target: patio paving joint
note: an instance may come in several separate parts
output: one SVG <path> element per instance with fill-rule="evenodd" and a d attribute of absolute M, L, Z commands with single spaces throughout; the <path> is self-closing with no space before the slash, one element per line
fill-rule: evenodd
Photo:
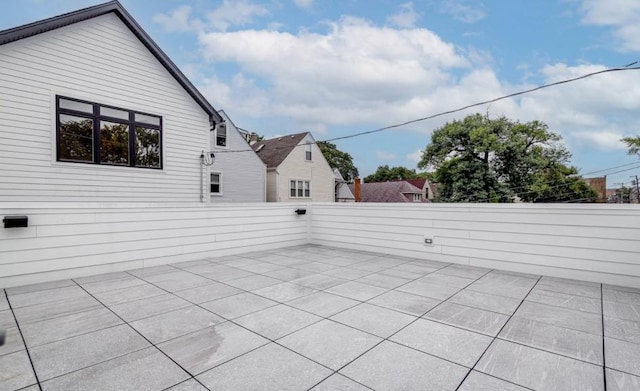
<path fill-rule="evenodd" d="M 13 307 L 10 300 L 9 301 L 8 295 L 5 288 L 3 291 L 5 296 L 5 300 L 6 300 L 14 320 L 19 333 L 28 358 L 34 376 L 38 387 L 41 391 L 41 384 L 34 366 L 30 351 L 27 346 L 22 330 L 18 321 L 15 315 Z M 24 386 L 27 387 L 35 384 L 31 384 Z"/>
<path fill-rule="evenodd" d="M 543 276 L 539 276 L 536 281 L 532 286 L 513 312 L 504 323 L 491 342 L 487 346 L 483 352 L 476 361 L 469 372 L 463 378 L 458 386 L 459 388 L 463 384 L 467 378 L 473 371 L 486 353 L 493 344 L 503 330 L 516 313 L 520 307 L 525 301 L 527 297 L 537 285 L 542 277 Z M 498 378 L 503 381 L 507 381 L 509 380 Z M 496 377 L 492 375 L 486 374 L 493 377 Z"/>
<path fill-rule="evenodd" d="M 89 292 L 76 282 L 75 283 L 89 295 L 99 302 L 118 318 L 126 325 L 139 335 L 148 343 L 182 370 L 206 389 L 208 388 L 198 380 L 194 375 L 159 348 L 155 344 L 139 331 L 116 313 L 108 306 L 103 303 L 99 299 Z M 97 363 L 86 367 L 76 370 L 77 371 L 90 367 L 95 366 L 101 363 Z M 129 352 L 121 356 L 122 357 L 136 352 Z M 110 359 L 103 362 L 108 362 L 118 357 L 114 357 Z M 145 349 L 139 349 L 138 352 Z M 158 286 L 157 288 L 164 290 Z M 145 347 L 146 350 L 150 347 Z M 174 386 L 172 384 L 169 388 Z M 174 294 L 170 292 L 166 293 Z M 35 368 L 34 371 L 35 374 Z"/>

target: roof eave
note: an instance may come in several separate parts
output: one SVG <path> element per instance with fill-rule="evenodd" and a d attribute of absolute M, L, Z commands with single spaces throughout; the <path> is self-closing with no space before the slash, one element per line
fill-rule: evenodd
<path fill-rule="evenodd" d="M 223 122 L 222 118 L 206 99 L 144 30 L 117 0 L 90 7 L 9 29 L 0 32 L 0 45 L 2 45 L 53 30 L 62 27 L 114 12 L 134 34 L 189 94 L 208 115 L 213 122 L 218 123 Z"/>

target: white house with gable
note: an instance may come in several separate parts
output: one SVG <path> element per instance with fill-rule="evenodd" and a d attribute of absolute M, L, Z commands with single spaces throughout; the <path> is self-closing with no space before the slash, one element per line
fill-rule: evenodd
<path fill-rule="evenodd" d="M 210 130 L 223 121 L 220 115 L 117 1 L 99 5 L 0 32 L 0 202 L 44 201 L 49 202 L 200 202 L 206 186 L 200 175 L 200 153 L 209 145 Z"/>
<path fill-rule="evenodd" d="M 311 133 L 305 132 L 261 141 L 251 145 L 257 154 L 267 166 L 267 202 L 335 202 L 335 177 L 333 171 L 324 157 Z"/>
<path fill-rule="evenodd" d="M 211 203 L 228 202 L 266 202 L 266 165 L 257 155 L 248 143 L 247 138 L 243 133 L 222 109 L 219 113 L 225 122 L 212 129 L 210 150 L 214 153 L 215 159 L 209 168 L 209 187 Z"/>

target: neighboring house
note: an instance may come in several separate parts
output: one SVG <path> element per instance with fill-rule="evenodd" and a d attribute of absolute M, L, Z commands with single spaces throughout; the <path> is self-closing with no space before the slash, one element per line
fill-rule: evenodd
<path fill-rule="evenodd" d="M 122 6 L 116 1 L 99 5 L 0 32 L 0 202 L 176 202 L 193 203 L 209 197 L 202 197 L 207 183 L 200 174 L 200 152 L 209 142 L 210 130 L 223 120 L 219 114 Z"/>
<path fill-rule="evenodd" d="M 405 181 L 411 184 L 422 190 L 422 196 L 423 200 L 432 201 L 436 197 L 437 193 L 437 189 L 438 183 L 432 182 L 425 178 L 420 179 L 411 179 Z"/>
<path fill-rule="evenodd" d="M 209 181 L 210 199 L 212 203 L 225 202 L 266 202 L 266 166 L 249 145 L 244 132 L 239 129 L 222 109 L 219 113 L 225 122 L 215 127 L 211 132 L 211 150 L 215 155 L 215 159 L 208 172 Z"/>
<path fill-rule="evenodd" d="M 335 179 L 333 171 L 327 162 L 311 134 L 307 132 L 256 142 L 252 147 L 267 166 L 267 202 L 298 202 L 302 201 L 325 202 L 333 202 L 335 189 L 334 185 Z"/>
<path fill-rule="evenodd" d="M 333 170 L 335 178 L 335 202 L 355 202 L 355 197 L 348 184 L 343 177 L 337 168 L 334 168 Z"/>
<path fill-rule="evenodd" d="M 421 189 L 405 181 L 394 181 L 392 182 L 379 182 L 365 183 L 361 184 L 360 191 L 361 196 L 359 202 L 375 202 L 382 203 L 386 202 L 401 203 L 412 203 L 429 202 L 423 198 Z M 349 185 L 350 189 L 354 191 L 354 185 Z"/>

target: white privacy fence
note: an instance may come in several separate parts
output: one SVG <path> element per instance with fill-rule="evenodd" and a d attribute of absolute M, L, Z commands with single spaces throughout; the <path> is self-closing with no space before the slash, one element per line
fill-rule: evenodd
<path fill-rule="evenodd" d="M 640 207 L 633 205 L 548 205 L 515 204 L 505 205 L 470 204 L 378 204 L 355 203 L 193 205 L 187 206 L 148 204 L 102 204 L 71 206 L 26 203 L 4 207 L 0 203 L 0 216 L 28 215 L 30 225 L 26 228 L 0 228 L 0 287 L 4 287 L 149 266 L 278 248 L 309 243 L 531 273 L 640 287 Z M 306 207 L 307 215 L 297 215 L 293 210 Z"/>

